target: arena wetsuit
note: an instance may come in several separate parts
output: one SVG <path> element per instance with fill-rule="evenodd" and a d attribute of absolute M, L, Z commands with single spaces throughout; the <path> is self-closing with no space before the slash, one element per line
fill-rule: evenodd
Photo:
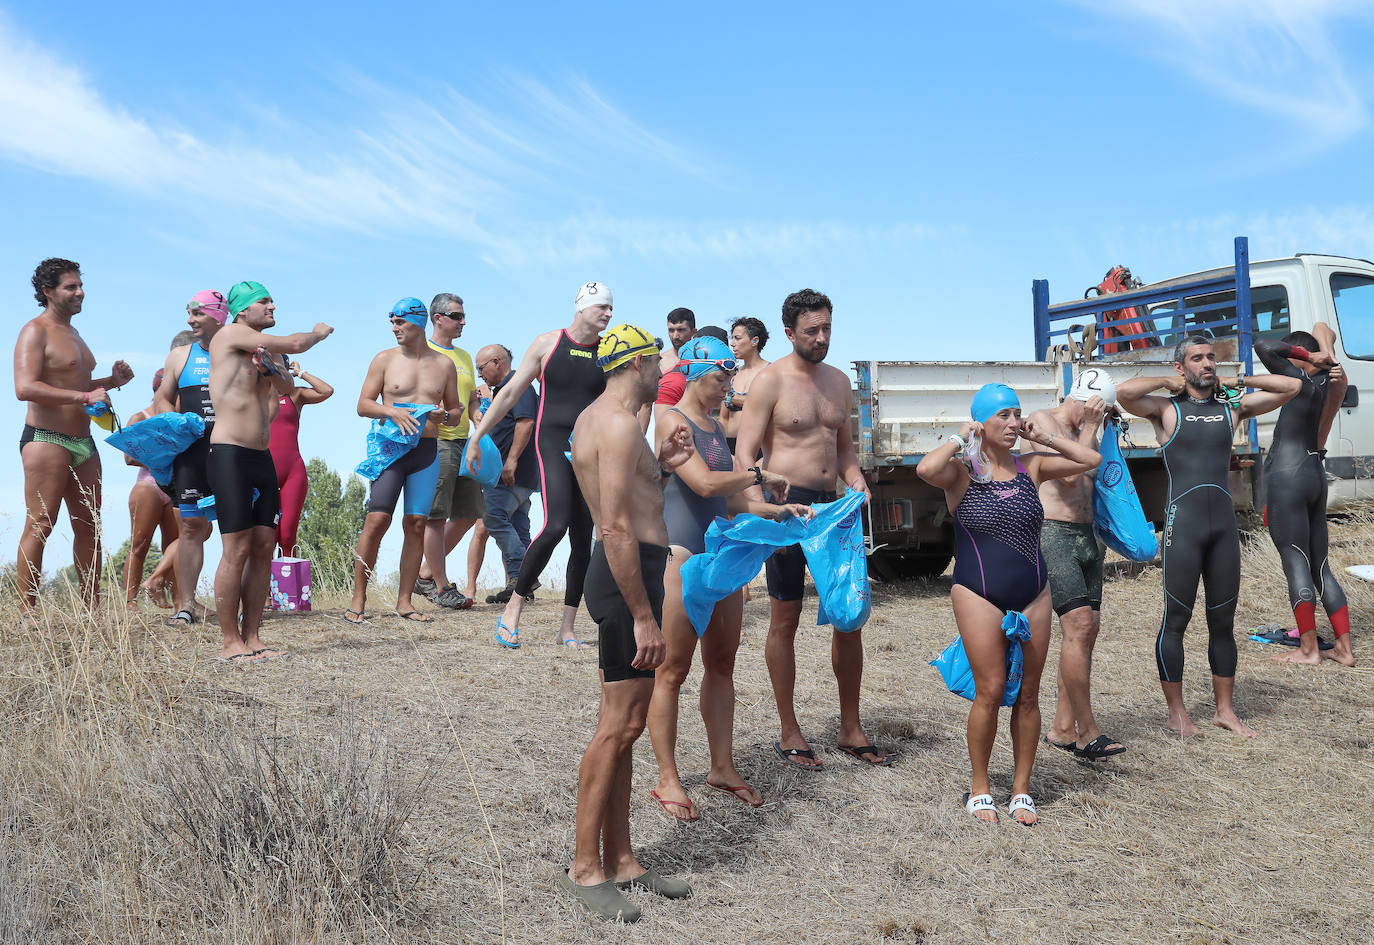
<path fill-rule="evenodd" d="M 514 593 L 524 596 L 532 594 L 539 577 L 564 534 L 570 535 L 564 604 L 573 607 L 579 606 L 592 549 L 593 521 L 565 453 L 577 416 L 605 390 L 604 375 L 596 362 L 597 339 L 586 345 L 575 343 L 564 329 L 541 370 L 539 411 L 535 421 L 534 445 L 539 466 L 545 522 L 541 531 L 531 542 L 522 562 Z"/>
<path fill-rule="evenodd" d="M 1264 461 L 1265 521 L 1282 563 L 1297 627 L 1302 632 L 1315 631 L 1315 601 L 1319 595 L 1338 637 L 1350 630 L 1346 598 L 1329 567 L 1326 510 L 1328 486 L 1323 467 L 1323 450 L 1318 442 L 1319 424 L 1330 386 L 1328 370 L 1309 375 L 1289 361 L 1291 347 L 1283 342 L 1263 341 L 1255 345 L 1255 350 L 1270 373 L 1298 378 L 1303 383 L 1299 394 L 1282 406 L 1275 425 L 1270 451 Z"/>
<path fill-rule="evenodd" d="M 305 463 L 299 449 L 300 413 L 290 395 L 279 398 L 280 410 L 270 426 L 270 448 L 281 496 L 281 513 L 277 539 L 283 555 L 293 557 L 297 555 L 297 537 L 299 524 L 308 488 L 308 477 Z"/>
<path fill-rule="evenodd" d="M 1164 612 L 1155 650 L 1161 682 L 1181 682 L 1184 662 L 1183 636 L 1193 613 L 1199 577 L 1204 585 L 1209 636 L 1208 659 L 1213 676 L 1234 677 L 1238 659 L 1233 627 L 1240 582 L 1240 545 L 1233 502 L 1228 483 L 1234 423 L 1229 407 L 1215 400 L 1196 401 L 1184 393 L 1171 399 L 1176 421 L 1173 434 L 1161 450 L 1169 481 L 1162 559 Z"/>
<path fill-rule="evenodd" d="M 693 491 L 675 472 L 664 485 L 664 516 L 670 544 L 686 548 L 692 555 L 705 552 L 705 532 L 715 517 L 728 515 L 726 496 L 702 496 Z M 711 471 L 733 471 L 734 461 L 719 423 L 712 421 L 713 428 L 709 430 L 698 427 L 679 410 L 672 408 L 672 412 L 679 414 L 692 432 L 695 449 Z"/>
<path fill-rule="evenodd" d="M 204 418 L 206 424 L 205 433 L 173 460 L 173 490 L 182 517 L 214 517 L 213 507 L 209 512 L 199 503 L 212 497 L 207 465 L 215 414 L 209 391 L 210 356 L 207 348 L 198 342 L 189 346 L 187 357 L 178 376 L 177 389 L 177 407 L 180 412 L 197 414 Z"/>
<path fill-rule="evenodd" d="M 1004 611 L 1022 611 L 1034 601 L 1047 584 L 1047 569 L 1041 553 L 1040 540 L 1044 514 L 1036 486 L 1018 458 L 1016 462 L 1017 474 L 1010 481 L 971 482 L 955 512 L 956 557 L 952 583 L 964 586 Z"/>

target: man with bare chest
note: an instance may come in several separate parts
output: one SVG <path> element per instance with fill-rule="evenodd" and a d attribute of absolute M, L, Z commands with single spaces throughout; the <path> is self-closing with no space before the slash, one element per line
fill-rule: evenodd
<path fill-rule="evenodd" d="M 294 384 L 282 355 L 301 354 L 329 336 L 334 329 L 321 322 L 311 331 L 282 336 L 263 333 L 275 325 L 275 305 L 270 293 L 258 282 L 245 281 L 231 288 L 226 299 L 232 321 L 215 332 L 210 343 L 209 396 L 216 409 L 206 466 L 224 549 L 215 577 L 216 609 L 223 637 L 220 661 L 247 662 L 284 656 L 283 652 L 265 647 L 259 638 L 259 626 L 268 590 L 270 566 L 281 508 L 278 483 L 269 445 L 271 408 L 277 399 L 290 393 Z"/>
<path fill-rule="evenodd" d="M 837 479 L 867 495 L 868 489 L 855 454 L 849 422 L 852 393 L 847 376 L 824 363 L 832 331 L 832 305 L 827 296 L 805 288 L 788 296 L 782 305 L 782 322 L 793 352 L 768 366 L 753 381 L 737 441 L 736 458 L 746 462 L 762 453 L 762 466 L 790 480 L 787 501 L 808 504 L 834 501 Z M 771 616 L 765 654 L 780 719 L 781 736 L 774 749 L 786 762 L 811 771 L 823 768 L 801 732 L 794 709 L 795 639 L 802 608 L 805 559 L 799 545 L 776 552 L 766 564 Z M 840 722 L 837 747 L 871 765 L 888 765 L 888 756 L 869 741 L 861 726 L 858 706 L 863 664 L 861 629 L 850 632 L 833 631 L 832 664 L 839 688 Z M 756 487 L 756 501 L 767 501 Z"/>
<path fill-rule="evenodd" d="M 109 376 L 93 380 L 96 359 L 71 323 L 83 308 L 84 290 L 78 263 L 53 257 L 38 265 L 31 281 L 43 313 L 21 328 L 14 353 L 14 380 L 17 399 L 29 403 L 19 446 L 25 481 L 26 524 L 19 542 L 17 576 L 21 612 L 27 613 L 36 606 L 45 543 L 53 528 L 60 505 L 65 502 L 74 534 L 73 556 L 83 601 L 92 607 L 98 602 L 101 556 L 96 532 L 101 503 L 101 466 L 85 408 L 95 403 L 111 407 L 106 388 L 122 386 L 135 376 L 126 362 L 116 361 Z"/>
<path fill-rule="evenodd" d="M 642 911 L 618 890 L 633 885 L 669 899 L 681 899 L 692 895 L 688 883 L 640 866 L 631 848 L 629 822 L 633 745 L 644 729 L 656 671 L 667 652 L 661 625 L 669 540 L 664 518 L 663 480 L 692 455 L 692 439 L 685 425 L 674 424 L 655 459 L 640 429 L 635 415 L 656 396 L 659 377 L 659 341 L 638 327 L 621 324 L 603 332 L 598 343 L 597 362 L 605 377 L 605 390 L 578 415 L 573 434 L 573 470 L 598 533 L 585 579 L 585 603 L 599 630 L 598 651 L 602 682 L 597 727 L 579 768 L 574 861 L 557 879 L 561 888 L 594 914 L 613 920 L 636 922 Z"/>
<path fill-rule="evenodd" d="M 1103 577 L 1103 553 L 1093 528 L 1093 478 L 1090 472 L 1041 482 L 1039 494 L 1044 510 L 1041 545 L 1048 574 L 1053 608 L 1059 616 L 1062 638 L 1058 675 L 1058 699 L 1053 723 L 1043 739 L 1049 744 L 1092 762 L 1126 751 L 1125 746 L 1102 733 L 1092 713 L 1090 691 L 1092 652 L 1099 632 Z M 1034 427 L 1097 450 L 1098 432 L 1107 408 L 1115 403 L 1115 384 L 1103 369 L 1086 367 L 1080 374 L 1064 402 L 1056 408 L 1034 412 L 1029 418 Z"/>
<path fill-rule="evenodd" d="M 364 623 L 368 581 L 373 573 L 381 540 L 390 525 L 403 491 L 403 534 L 396 613 L 413 622 L 429 623 L 433 618 L 414 609 L 412 598 L 421 563 L 424 536 L 441 471 L 437 443 L 439 424 L 454 425 L 464 409 L 452 359 L 430 346 L 425 334 L 430 311 L 419 299 L 408 297 L 396 302 L 388 317 L 397 346 L 380 352 L 371 362 L 357 404 L 359 416 L 397 425 L 406 436 L 420 435 L 414 446 L 385 467 L 372 484 L 363 528 L 359 536 L 354 565 L 354 587 L 350 608 L 344 612 L 345 620 L 358 624 Z M 434 405 L 436 409 L 417 421 L 410 407 Z"/>

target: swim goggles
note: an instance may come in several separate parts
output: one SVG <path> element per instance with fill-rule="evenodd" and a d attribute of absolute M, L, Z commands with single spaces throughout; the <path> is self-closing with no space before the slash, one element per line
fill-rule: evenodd
<path fill-rule="evenodd" d="M 610 366 L 615 366 L 636 356 L 644 353 L 653 352 L 657 353 L 663 349 L 664 344 L 661 338 L 654 337 L 647 343 L 632 345 L 629 340 L 618 336 L 613 339 L 611 350 L 597 358 L 597 366 L 604 370 Z M 641 337 L 646 337 L 641 332 Z"/>
<path fill-rule="evenodd" d="M 683 359 L 678 362 L 685 365 L 698 364 L 713 365 L 728 373 L 734 373 L 738 368 L 739 364 L 736 358 L 727 358 L 725 359 Z"/>

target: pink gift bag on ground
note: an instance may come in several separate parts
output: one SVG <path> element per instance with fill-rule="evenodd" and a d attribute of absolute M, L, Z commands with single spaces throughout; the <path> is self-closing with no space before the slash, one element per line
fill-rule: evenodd
<path fill-rule="evenodd" d="M 288 557 L 275 559 L 271 563 L 270 597 L 273 609 L 279 611 L 311 611 L 311 565 L 309 559 Z"/>

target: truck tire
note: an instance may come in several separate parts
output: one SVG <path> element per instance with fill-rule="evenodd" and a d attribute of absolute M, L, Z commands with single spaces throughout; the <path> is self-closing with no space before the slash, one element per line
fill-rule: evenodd
<path fill-rule="evenodd" d="M 869 570 L 872 575 L 885 583 L 898 583 L 904 581 L 931 579 L 940 575 L 947 569 L 954 555 L 948 552 L 924 552 L 879 550 L 869 558 Z"/>

